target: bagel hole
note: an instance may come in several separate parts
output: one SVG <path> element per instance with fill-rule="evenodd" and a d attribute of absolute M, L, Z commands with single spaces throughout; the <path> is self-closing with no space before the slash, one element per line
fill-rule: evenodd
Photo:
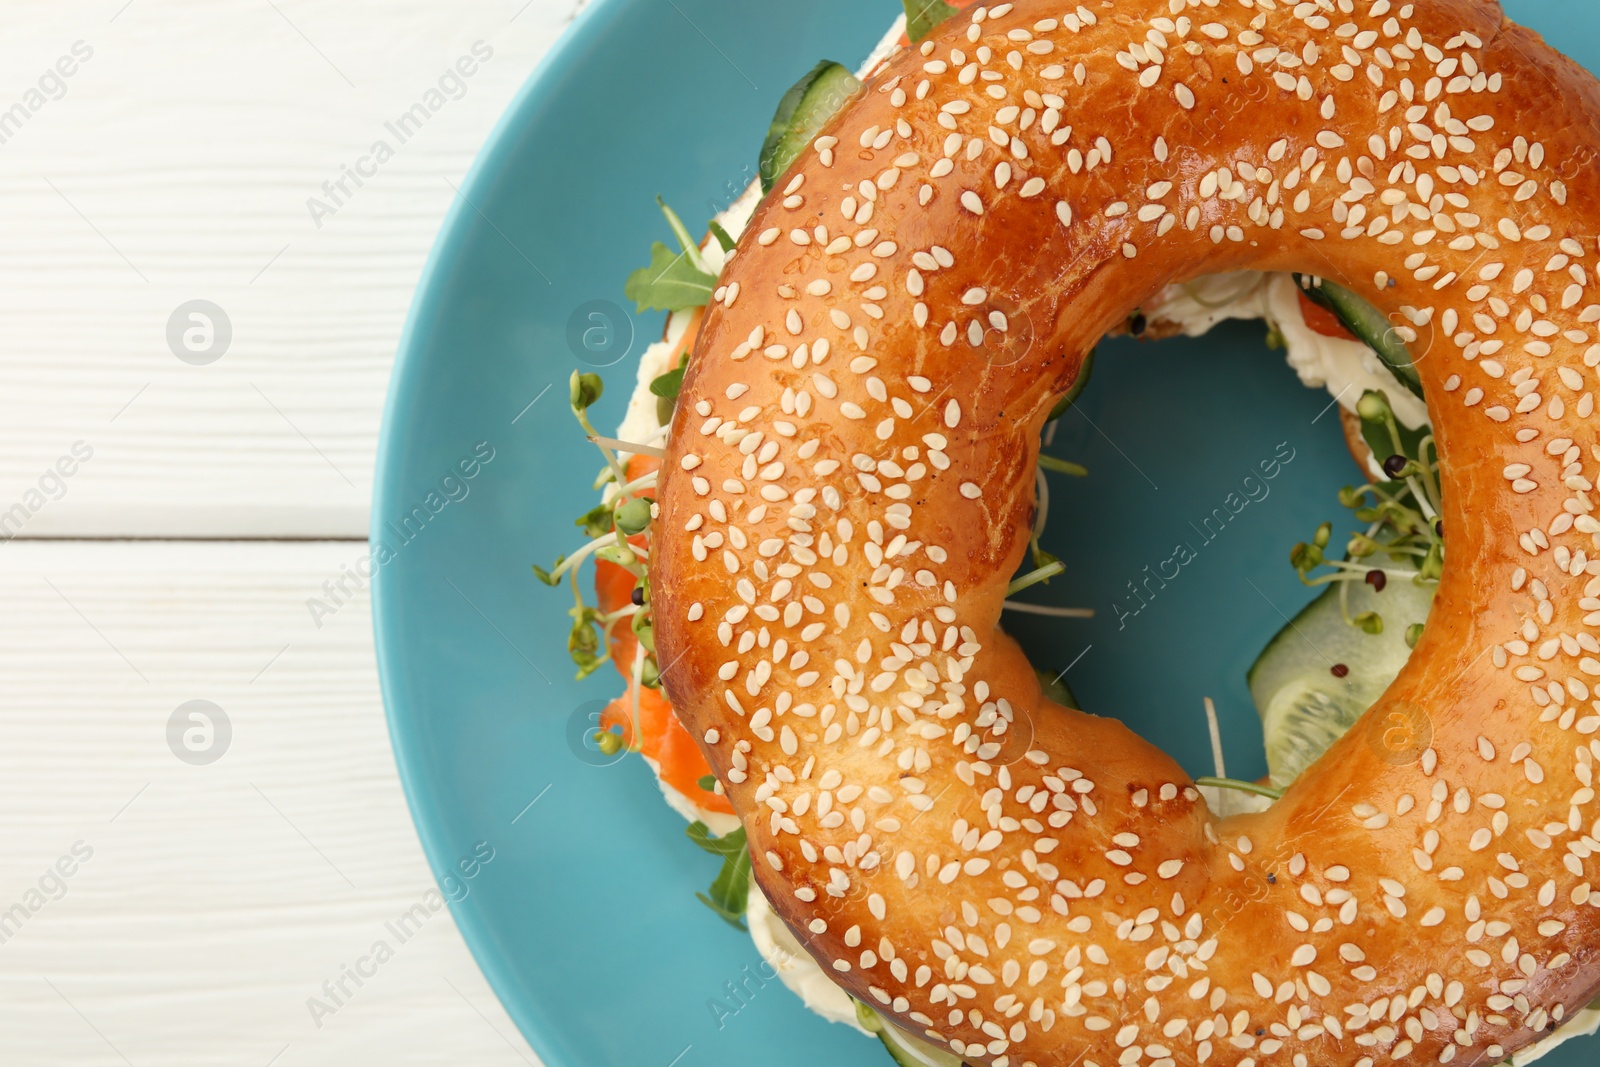
<path fill-rule="evenodd" d="M 1340 489 L 1366 482 L 1340 408 L 1326 389 L 1303 385 L 1260 321 L 1229 321 L 1196 338 L 1175 335 L 1155 342 L 1108 336 L 1098 347 L 1091 379 L 1073 405 L 1043 430 L 1042 453 L 1089 468 L 1087 478 L 1046 472 L 1050 509 L 1038 546 L 1065 564 L 1065 573 L 1015 594 L 1014 600 L 1055 608 L 1093 608 L 1093 619 L 1058 618 L 1005 611 L 1001 626 L 1019 641 L 1044 679 L 1060 679 L 1087 712 L 1116 717 L 1176 758 L 1194 778 L 1216 774 L 1203 698 L 1215 699 L 1228 777 L 1255 781 L 1269 772 L 1263 729 L 1246 675 L 1271 642 L 1324 590 L 1303 585 L 1289 559 L 1292 545 L 1310 541 L 1321 522 L 1333 523 L 1328 557 L 1342 559 L 1345 540 L 1364 525 L 1339 500 Z M 1330 689 L 1349 685 L 1334 670 L 1337 659 L 1323 673 Z M 1397 748 L 1395 759 L 1416 758 L 1412 745 Z M 1035 569 L 1035 560 L 1025 554 L 1018 576 Z"/>

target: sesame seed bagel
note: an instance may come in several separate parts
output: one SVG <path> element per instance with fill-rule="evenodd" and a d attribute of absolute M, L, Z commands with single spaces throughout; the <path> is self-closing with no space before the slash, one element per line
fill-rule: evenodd
<path fill-rule="evenodd" d="M 1485 1064 L 1533 1042 L 1600 989 L 1600 900 L 1588 862 L 1600 849 L 1593 764 L 1600 753 L 1600 565 L 1592 491 L 1600 305 L 1589 288 L 1600 224 L 1600 97 L 1593 79 L 1483 1 L 1095 0 L 1093 7 L 1024 1 L 963 12 L 885 63 L 784 175 L 756 214 L 717 292 L 683 385 L 662 476 L 652 578 L 656 639 L 666 690 L 742 817 L 762 892 L 839 984 L 907 1029 L 975 1064 L 1364 1067 L 1386 1062 Z M 1417 361 L 1439 445 L 1449 555 L 1432 616 L 1408 666 L 1367 716 L 1264 813 L 1218 820 L 1178 763 L 1119 724 L 1046 701 L 1020 648 L 999 629 L 1002 598 L 1026 548 L 1040 430 L 1097 338 L 1169 282 L 1237 269 L 1292 270 L 1337 280 L 1391 315 Z"/>

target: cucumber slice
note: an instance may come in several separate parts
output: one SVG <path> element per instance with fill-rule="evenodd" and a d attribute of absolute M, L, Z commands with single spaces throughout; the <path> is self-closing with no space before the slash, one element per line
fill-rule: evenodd
<path fill-rule="evenodd" d="M 812 141 L 822 127 L 860 87 L 861 83 L 847 68 L 835 62 L 823 60 L 784 94 L 777 108 L 759 158 L 759 171 L 763 193 L 770 192 L 776 182 Z"/>
<path fill-rule="evenodd" d="M 1092 373 L 1096 350 L 1092 348 L 1084 359 L 1077 376 L 1069 390 L 1054 406 L 1047 421 L 1052 421 L 1063 415 L 1080 396 L 1087 385 Z"/>
<path fill-rule="evenodd" d="M 1419 586 L 1408 580 L 1395 579 L 1380 593 L 1365 583 L 1348 583 L 1348 607 L 1351 617 L 1373 610 L 1383 616 L 1383 632 L 1372 636 L 1344 621 L 1338 583 L 1333 584 L 1274 637 L 1246 675 L 1263 727 L 1270 781 L 1275 788 L 1284 788 L 1346 732 L 1383 693 L 1410 657 L 1404 634 L 1409 625 L 1426 621 L 1438 585 Z M 1345 677 L 1337 677 L 1330 668 L 1337 663 L 1349 668 Z"/>
<path fill-rule="evenodd" d="M 865 1004 L 857 1000 L 856 1005 L 857 1018 L 862 1027 L 877 1036 L 896 1064 L 902 1067 L 964 1067 L 963 1060 L 947 1050 L 939 1048 L 913 1036 L 891 1023 Z"/>
<path fill-rule="evenodd" d="M 1081 710 L 1081 706 L 1070 688 L 1053 673 L 1035 668 L 1035 674 L 1040 683 L 1043 695 L 1054 702 L 1070 709 Z"/>
<path fill-rule="evenodd" d="M 1390 321 L 1376 308 L 1354 292 L 1326 279 L 1314 283 L 1312 277 L 1296 274 L 1296 279 L 1307 298 L 1334 313 L 1345 327 L 1359 340 L 1370 347 L 1401 384 L 1420 399 L 1423 395 L 1420 377 L 1407 348 L 1396 334 Z"/>

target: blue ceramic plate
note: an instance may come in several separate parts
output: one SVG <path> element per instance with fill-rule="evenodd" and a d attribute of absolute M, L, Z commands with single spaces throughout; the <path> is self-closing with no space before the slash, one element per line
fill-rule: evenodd
<path fill-rule="evenodd" d="M 622 283 L 655 239 L 670 240 L 653 202 L 658 193 L 698 227 L 753 178 L 756 153 L 778 96 L 823 55 L 856 65 L 898 12 L 892 0 L 814 0 L 800 6 L 709 0 L 598 0 L 580 18 L 511 107 L 461 191 L 423 279 L 399 356 L 382 439 L 372 535 L 378 566 L 374 605 L 380 668 L 397 760 L 425 849 L 470 947 L 509 1012 L 548 1065 L 885 1065 L 877 1044 L 810 1016 L 784 989 L 749 972 L 759 960 L 749 941 L 695 901 L 716 862 L 690 845 L 640 760 L 605 761 L 582 743 L 595 710 L 622 688 L 609 669 L 579 684 L 565 652 L 567 593 L 541 586 L 530 572 L 578 543 L 573 519 L 591 506 L 598 459 L 567 413 L 566 380 L 573 369 L 613 358 L 596 424 L 618 422 L 640 352 L 662 329 L 660 317 L 623 314 Z M 1200 699 L 1212 695 L 1223 713 L 1229 771 L 1250 778 L 1265 771 L 1259 731 L 1243 677 L 1260 648 L 1308 598 L 1286 561 L 1289 547 L 1325 519 L 1342 519 L 1334 493 L 1355 477 L 1325 395 L 1302 388 L 1255 324 L 1233 324 L 1201 340 L 1104 345 L 1089 391 L 1059 429 L 1052 452 L 1090 467 L 1088 480 L 1055 479 L 1049 546 L 1071 569 L 1033 599 L 1098 609 L 1092 622 L 1008 617 L 1038 663 L 1062 670 L 1088 709 L 1121 717 L 1202 774 L 1211 763 Z M 1507 7 L 1594 67 L 1600 8 L 1527 0 Z M 1145 579 L 1183 543 L 1194 557 L 1163 585 Z M 1551 1067 L 1593 1063 L 1600 1042 L 1567 1047 Z M 1273 455 L 1292 456 L 1270 482 L 1244 480 Z M 1231 500 L 1248 502 L 1225 523 L 1204 520 Z"/>

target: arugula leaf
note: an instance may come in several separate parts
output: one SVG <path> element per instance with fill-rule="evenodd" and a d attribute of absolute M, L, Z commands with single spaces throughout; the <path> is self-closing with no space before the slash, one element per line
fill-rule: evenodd
<path fill-rule="evenodd" d="M 919 41 L 941 23 L 957 13 L 957 9 L 940 0 L 903 0 L 907 23 L 907 34 L 910 41 L 914 43 Z"/>
<path fill-rule="evenodd" d="M 650 265 L 632 273 L 625 283 L 624 294 L 636 302 L 640 312 L 651 309 L 677 311 L 709 304 L 716 281 L 693 238 L 678 215 L 658 195 L 656 200 L 682 251 L 675 255 L 660 241 L 652 244 Z"/>
<path fill-rule="evenodd" d="M 748 899 L 751 860 L 747 851 L 726 861 L 720 873 L 709 888 L 708 893 L 697 893 L 696 897 L 731 925 L 741 930 L 746 928 L 743 921 Z"/>
<path fill-rule="evenodd" d="M 658 194 L 656 201 L 664 215 L 684 254 L 696 268 L 702 271 L 708 271 L 708 266 L 705 262 L 698 244 L 693 238 L 680 218 L 664 201 Z"/>
<path fill-rule="evenodd" d="M 669 311 L 677 311 L 705 305 L 710 301 L 716 282 L 716 277 L 697 267 L 684 252 L 674 254 L 661 242 L 653 242 L 650 265 L 629 275 L 624 288 L 625 295 L 636 303 L 639 312 L 653 309 Z"/>
<path fill-rule="evenodd" d="M 711 836 L 705 824 L 697 821 L 685 829 L 689 838 L 704 851 L 722 857 L 724 863 L 706 893 L 696 893 L 697 898 L 731 925 L 744 930 L 743 917 L 747 907 L 751 866 L 745 831 L 742 827 L 720 838 Z"/>
<path fill-rule="evenodd" d="M 717 239 L 724 252 L 732 252 L 736 247 L 736 241 L 721 224 L 714 220 L 707 224 L 710 231 Z"/>
<path fill-rule="evenodd" d="M 677 367 L 653 379 L 649 386 L 649 391 L 655 396 L 669 400 L 676 400 L 680 392 L 685 371 L 688 361 L 688 353 L 684 353 Z"/>
<path fill-rule="evenodd" d="M 696 846 L 709 853 L 725 857 L 733 856 L 746 849 L 746 835 L 742 827 L 723 837 L 713 837 L 705 823 L 697 821 L 686 827 L 686 834 Z"/>

